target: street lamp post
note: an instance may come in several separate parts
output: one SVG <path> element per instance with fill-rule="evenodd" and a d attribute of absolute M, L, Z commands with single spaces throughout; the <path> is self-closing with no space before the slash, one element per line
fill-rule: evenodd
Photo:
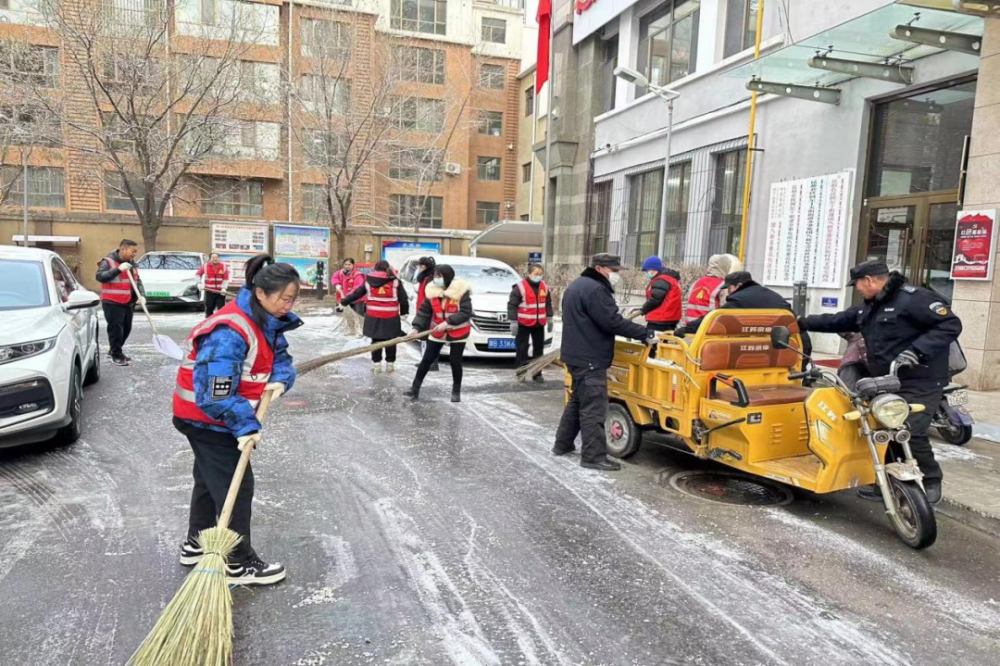
<path fill-rule="evenodd" d="M 29 238 L 28 173 L 28 165 L 27 161 L 28 151 L 28 145 L 30 137 L 29 132 L 20 127 L 16 127 L 14 130 L 14 135 L 20 137 L 23 142 L 21 145 L 22 167 L 22 171 L 21 175 L 23 192 L 22 204 L 23 210 L 23 239 L 25 248 L 30 246 Z"/>
<path fill-rule="evenodd" d="M 627 82 L 652 92 L 666 102 L 668 114 L 667 131 L 665 146 L 665 161 L 661 204 L 658 255 L 662 257 L 665 249 L 668 209 L 668 185 L 671 151 L 671 142 L 673 130 L 673 103 L 681 94 L 667 87 L 651 84 L 646 77 L 637 71 L 626 67 L 617 67 L 614 71 L 615 76 Z"/>

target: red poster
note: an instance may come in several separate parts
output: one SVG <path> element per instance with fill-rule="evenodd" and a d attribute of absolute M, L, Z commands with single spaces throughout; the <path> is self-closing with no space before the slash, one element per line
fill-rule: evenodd
<path fill-rule="evenodd" d="M 992 265 L 995 258 L 997 235 L 995 210 L 963 211 L 958 214 L 951 272 L 952 279 L 986 280 L 991 279 Z"/>

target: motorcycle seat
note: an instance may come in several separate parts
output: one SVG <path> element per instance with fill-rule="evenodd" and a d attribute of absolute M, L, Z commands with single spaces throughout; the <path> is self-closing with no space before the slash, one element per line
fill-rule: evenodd
<path fill-rule="evenodd" d="M 761 407 L 802 402 L 811 395 L 812 389 L 794 385 L 781 384 L 779 385 L 770 385 L 750 386 L 746 387 L 749 400 L 749 407 Z M 720 386 L 716 394 L 717 398 L 730 403 L 737 402 L 739 398 L 735 389 Z"/>

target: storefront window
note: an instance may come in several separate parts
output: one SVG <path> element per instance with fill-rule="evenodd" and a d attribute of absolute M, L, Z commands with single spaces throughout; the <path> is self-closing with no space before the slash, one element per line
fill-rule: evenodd
<path fill-rule="evenodd" d="M 743 148 L 738 150 L 721 153 L 716 156 L 712 215 L 709 242 L 709 254 L 737 254 L 739 249 L 743 210 L 744 187 L 747 164 L 747 149 Z"/>
<path fill-rule="evenodd" d="M 658 239 L 661 214 L 663 179 L 663 170 L 648 171 L 631 177 L 629 184 L 629 203 L 628 230 L 622 260 L 625 265 L 638 266 L 645 258 L 658 253 Z"/>

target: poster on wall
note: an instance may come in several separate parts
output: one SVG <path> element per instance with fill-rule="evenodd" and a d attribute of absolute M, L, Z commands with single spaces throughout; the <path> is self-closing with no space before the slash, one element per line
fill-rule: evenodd
<path fill-rule="evenodd" d="M 273 224 L 275 255 L 276 261 L 294 264 L 302 279 L 302 285 L 307 288 L 316 288 L 317 261 L 329 262 L 330 254 L 330 228 L 320 227 Z"/>
<path fill-rule="evenodd" d="M 764 284 L 779 286 L 792 286 L 795 281 L 806 281 L 811 288 L 844 288 L 843 267 L 844 255 L 850 231 L 852 189 L 854 171 L 850 171 L 772 184 L 770 194 L 766 246 Z"/>
<path fill-rule="evenodd" d="M 399 269 L 404 261 L 411 256 L 416 254 L 427 255 L 439 255 L 441 252 L 441 243 L 436 241 L 432 242 L 425 242 L 390 240 L 382 240 L 382 258 L 388 261 L 394 268 Z"/>
<path fill-rule="evenodd" d="M 220 259 L 227 267 L 230 273 L 229 285 L 235 287 L 241 286 L 245 284 L 244 268 L 247 261 L 255 255 L 249 254 L 245 254 L 223 253 L 219 252 Z"/>
<path fill-rule="evenodd" d="M 211 251 L 219 253 L 221 261 L 226 264 L 230 272 L 230 286 L 241 286 L 245 283 L 244 276 L 244 266 L 247 260 L 256 254 L 269 252 L 269 225 L 261 224 L 234 222 L 211 222 Z"/>
<path fill-rule="evenodd" d="M 979 211 L 960 211 L 957 216 L 951 275 L 951 279 L 974 280 L 991 280 L 997 246 L 996 210 L 981 210 Z"/>

